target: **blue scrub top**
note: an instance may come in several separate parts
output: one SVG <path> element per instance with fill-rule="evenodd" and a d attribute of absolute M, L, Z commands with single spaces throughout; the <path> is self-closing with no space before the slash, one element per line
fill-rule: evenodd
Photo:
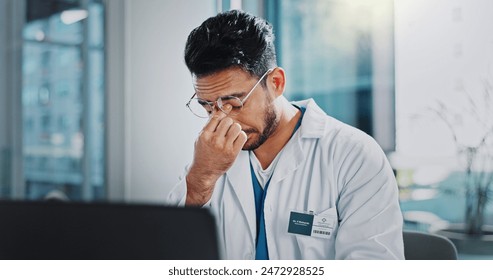
<path fill-rule="evenodd" d="M 264 211 L 264 203 L 268 187 L 270 183 L 270 178 L 267 182 L 264 188 L 261 187 L 253 169 L 251 162 L 250 163 L 250 168 L 253 186 L 254 193 L 256 214 L 257 228 L 257 238 L 255 260 L 269 260 L 265 228 Z M 306 108 L 293 105 L 301 111 L 301 115 L 295 127 L 291 136 L 291 138 L 300 126 Z"/>

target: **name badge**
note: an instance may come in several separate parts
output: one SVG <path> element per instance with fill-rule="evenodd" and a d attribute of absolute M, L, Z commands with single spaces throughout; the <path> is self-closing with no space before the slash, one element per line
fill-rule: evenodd
<path fill-rule="evenodd" d="M 325 214 L 315 214 L 312 212 L 301 212 L 291 211 L 289 221 L 288 232 L 290 233 L 316 237 L 323 238 L 327 239 L 331 237 L 334 227 L 335 220 L 333 216 Z"/>

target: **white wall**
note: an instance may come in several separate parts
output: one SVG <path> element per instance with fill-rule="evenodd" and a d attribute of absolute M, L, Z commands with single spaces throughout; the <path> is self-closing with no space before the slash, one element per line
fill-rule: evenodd
<path fill-rule="evenodd" d="M 372 64 L 373 102 L 372 106 L 373 114 L 373 136 L 385 152 L 387 152 L 395 150 L 395 116 L 393 108 L 394 102 L 394 82 L 393 78 L 394 72 L 394 60 L 391 54 L 394 54 L 393 25 L 393 17 L 388 15 L 393 15 L 393 6 L 391 2 L 387 1 L 383 1 L 381 5 L 378 3 L 373 3 L 374 7 L 372 10 L 372 20 L 371 24 L 372 28 L 371 34 L 372 38 Z"/>
<path fill-rule="evenodd" d="M 203 121 L 193 116 L 184 105 L 193 93 L 190 75 L 184 63 L 183 55 L 185 42 L 189 32 L 207 18 L 215 14 L 215 0 L 197 0 L 175 1 L 151 0 L 126 0 L 125 5 L 125 131 L 126 136 L 125 161 L 125 197 L 126 201 L 159 203 L 164 201 L 167 194 L 176 182 L 184 167 L 191 159 L 195 137 L 203 125 Z"/>
<path fill-rule="evenodd" d="M 395 2 L 396 66 L 396 99 L 397 151 L 403 155 L 415 157 L 441 157 L 445 159 L 456 154 L 456 149 L 452 137 L 444 123 L 437 120 L 426 113 L 425 107 L 436 105 L 437 99 L 458 109 L 467 102 L 458 97 L 466 91 L 480 100 L 484 90 L 482 80 L 487 79 L 493 83 L 493 0 L 402 0 Z M 463 136 L 472 136 L 478 132 L 473 126 L 464 125 Z M 464 121 L 468 114 L 464 110 L 462 116 L 454 122 L 454 125 L 468 124 Z"/>

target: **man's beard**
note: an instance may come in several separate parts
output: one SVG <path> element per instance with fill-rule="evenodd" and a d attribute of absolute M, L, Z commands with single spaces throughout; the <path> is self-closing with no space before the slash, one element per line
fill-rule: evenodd
<path fill-rule="evenodd" d="M 273 133 L 275 131 L 279 124 L 276 114 L 273 108 L 274 107 L 269 106 L 264 118 L 264 127 L 263 131 L 259 134 L 258 135 L 257 139 L 252 143 L 243 147 L 242 150 L 254 150 L 261 146 Z M 248 134 L 249 133 L 258 133 L 258 130 L 254 129 L 248 130 L 244 131 Z"/>

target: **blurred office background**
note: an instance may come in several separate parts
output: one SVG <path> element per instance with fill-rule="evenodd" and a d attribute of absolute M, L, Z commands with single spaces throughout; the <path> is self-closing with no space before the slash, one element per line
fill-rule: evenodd
<path fill-rule="evenodd" d="M 493 87 L 493 1 L 483 0 L 183 0 L 0 0 L 0 198 L 38 200 L 54 193 L 76 201 L 114 201 L 162 203 L 192 157 L 193 143 L 204 122 L 191 114 L 184 105 L 193 93 L 190 75 L 184 64 L 183 49 L 189 32 L 207 18 L 227 9 L 241 9 L 266 18 L 274 25 L 279 65 L 287 71 L 288 81 L 286 95 L 291 100 L 314 98 L 327 113 L 372 135 L 388 155 L 398 180 L 406 228 L 426 231 L 447 223 L 463 223 L 466 204 L 464 186 L 468 184 L 466 147 L 481 146 L 474 155 L 482 161 L 472 166 L 486 183 L 492 172 L 491 144 L 493 101 L 488 100 Z M 493 250 L 482 254 L 462 253 L 460 258 L 493 258 Z M 486 204 L 484 222 L 493 225 L 493 205 Z"/>

